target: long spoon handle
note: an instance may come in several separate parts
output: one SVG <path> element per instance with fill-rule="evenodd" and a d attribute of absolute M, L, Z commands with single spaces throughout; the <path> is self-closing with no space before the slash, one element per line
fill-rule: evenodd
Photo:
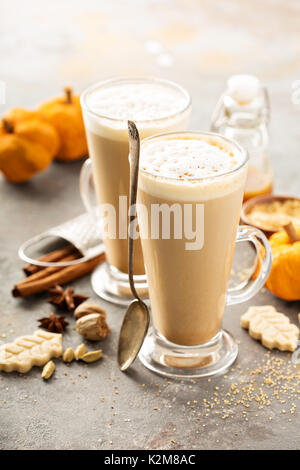
<path fill-rule="evenodd" d="M 141 300 L 137 293 L 134 285 L 133 274 L 133 250 L 134 234 L 136 223 L 136 201 L 137 197 L 138 177 L 139 164 L 140 148 L 140 139 L 138 131 L 136 126 L 133 121 L 128 121 L 129 141 L 130 165 L 130 201 L 129 224 L 129 233 L 128 254 L 129 276 L 129 281 L 131 290 L 133 295 L 136 299 Z"/>

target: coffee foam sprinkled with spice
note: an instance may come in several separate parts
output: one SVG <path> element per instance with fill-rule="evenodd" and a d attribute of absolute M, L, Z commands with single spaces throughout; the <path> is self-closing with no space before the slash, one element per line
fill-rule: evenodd
<path fill-rule="evenodd" d="M 168 136 L 146 141 L 142 143 L 140 160 L 141 178 L 141 187 L 147 192 L 163 192 L 163 196 L 171 199 L 173 193 L 181 193 L 181 198 L 195 200 L 201 195 L 205 199 L 213 197 L 217 197 L 237 189 L 244 183 L 245 169 L 243 165 L 245 158 L 244 153 L 234 146 L 224 142 L 221 138 L 207 136 L 203 137 L 190 133 L 174 135 L 173 137 Z M 234 171 L 241 167 L 241 171 Z"/>
<path fill-rule="evenodd" d="M 243 161 L 243 155 L 239 152 L 235 152 L 222 146 L 213 140 L 209 142 L 201 139 L 182 138 L 178 139 L 175 138 L 150 142 L 145 148 L 141 155 L 141 167 L 148 173 L 169 178 L 181 178 L 185 179 L 196 178 L 205 178 L 225 174 L 240 166 Z"/>

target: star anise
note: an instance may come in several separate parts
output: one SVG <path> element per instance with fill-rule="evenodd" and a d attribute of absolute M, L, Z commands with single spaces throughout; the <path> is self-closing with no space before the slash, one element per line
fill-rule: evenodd
<path fill-rule="evenodd" d="M 53 312 L 52 311 L 49 317 L 45 317 L 38 320 L 40 322 L 40 326 L 50 332 L 59 333 L 63 333 L 64 330 L 68 324 L 68 323 L 65 319 L 65 315 L 55 316 Z"/>
<path fill-rule="evenodd" d="M 57 285 L 56 286 L 48 290 L 50 299 L 49 302 L 54 305 L 58 308 L 62 310 L 72 312 L 79 305 L 83 302 L 89 298 L 83 295 L 77 294 L 75 293 L 73 288 L 68 287 L 64 290 L 61 286 Z"/>

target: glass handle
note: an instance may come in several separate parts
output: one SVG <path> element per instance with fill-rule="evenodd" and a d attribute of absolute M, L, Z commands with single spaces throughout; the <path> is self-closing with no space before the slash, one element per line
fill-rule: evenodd
<path fill-rule="evenodd" d="M 252 242 L 256 250 L 257 258 L 257 266 L 261 265 L 259 273 L 254 280 L 252 274 L 246 283 L 242 283 L 240 288 L 228 289 L 227 294 L 227 300 L 226 305 L 231 305 L 241 303 L 246 301 L 253 297 L 264 285 L 269 275 L 272 263 L 272 252 L 268 241 L 263 232 L 256 228 L 244 225 L 238 227 L 236 243 L 248 241 L 247 242 Z"/>
<path fill-rule="evenodd" d="M 81 169 L 79 182 L 81 198 L 86 209 L 89 213 L 94 215 L 95 209 L 95 208 L 92 201 L 91 191 L 91 187 L 90 183 L 92 176 L 92 166 L 90 158 L 88 158 L 84 163 Z"/>

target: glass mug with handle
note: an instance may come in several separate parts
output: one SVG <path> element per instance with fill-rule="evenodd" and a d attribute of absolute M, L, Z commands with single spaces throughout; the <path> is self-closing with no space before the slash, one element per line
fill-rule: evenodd
<path fill-rule="evenodd" d="M 95 207 L 90 186 L 90 178 L 92 173 L 98 203 L 101 209 L 102 216 L 106 217 L 108 211 L 115 220 L 114 230 L 108 230 L 104 237 L 107 262 L 99 266 L 92 275 L 92 285 L 95 292 L 104 299 L 120 305 L 127 305 L 132 299 L 128 279 L 128 220 L 129 198 L 129 165 L 128 156 L 129 148 L 127 124 L 128 118 L 135 121 L 142 138 L 166 131 L 184 129 L 188 127 L 191 108 L 191 100 L 188 92 L 178 85 L 167 80 L 152 78 L 116 78 L 99 83 L 87 89 L 81 96 L 81 102 L 87 137 L 90 157 L 83 166 L 80 179 L 80 187 L 82 198 L 87 210 L 92 211 Z M 142 297 L 148 297 L 148 291 L 140 240 L 135 243 L 134 269 L 136 289 Z"/>
<path fill-rule="evenodd" d="M 247 173 L 248 156 L 245 150 L 235 142 L 217 134 L 197 132 L 172 132 L 144 139 L 141 144 L 137 212 L 145 265 L 147 274 L 153 326 L 148 333 L 139 355 L 141 361 L 146 367 L 165 376 L 182 377 L 199 377 L 212 375 L 227 369 L 237 356 L 238 347 L 230 333 L 221 328 L 225 305 L 231 305 L 243 302 L 254 296 L 264 284 L 268 276 L 272 261 L 271 250 L 265 235 L 256 228 L 238 225 Z M 255 280 L 251 277 L 248 281 L 230 290 L 228 286 L 236 242 L 252 242 L 260 262 L 260 271 Z"/>

